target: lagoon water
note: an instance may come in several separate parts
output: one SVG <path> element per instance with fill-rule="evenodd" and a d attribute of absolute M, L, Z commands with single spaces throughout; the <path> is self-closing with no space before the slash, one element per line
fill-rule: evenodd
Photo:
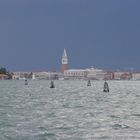
<path fill-rule="evenodd" d="M 140 81 L 108 81 L 110 88 L 110 93 L 103 93 L 103 81 L 91 81 L 92 86 L 87 88 L 87 81 L 54 81 L 56 88 L 52 89 L 49 88 L 50 81 L 39 80 L 41 81 L 34 80 L 36 81 L 29 81 L 29 85 L 24 85 L 24 81 L 0 81 L 0 140 L 139 140 L 140 138 Z"/>

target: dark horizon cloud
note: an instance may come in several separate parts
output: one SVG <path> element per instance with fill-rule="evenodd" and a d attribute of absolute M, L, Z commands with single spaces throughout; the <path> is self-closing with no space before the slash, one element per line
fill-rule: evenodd
<path fill-rule="evenodd" d="M 61 58 L 64 48 L 66 48 L 69 60 L 69 68 L 87 68 L 93 66 L 104 69 L 117 69 L 128 70 L 133 69 L 139 71 L 140 67 L 138 60 L 140 59 L 140 41 L 139 37 L 140 33 L 140 20 L 139 16 L 140 10 L 140 0 L 105 0 L 107 1 L 99 0 L 52 0 L 23 0 L 25 1 L 15 0 L 11 1 L 5 0 L 1 0 L 0 4 L 0 66 L 7 67 L 11 71 L 25 71 L 48 70 L 60 71 L 61 67 Z"/>

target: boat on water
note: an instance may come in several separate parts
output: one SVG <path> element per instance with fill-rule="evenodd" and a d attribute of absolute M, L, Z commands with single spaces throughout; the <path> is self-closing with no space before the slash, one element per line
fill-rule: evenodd
<path fill-rule="evenodd" d="M 91 86 L 91 82 L 92 81 L 88 80 L 87 86 Z"/>
<path fill-rule="evenodd" d="M 50 88 L 55 88 L 54 83 L 55 82 L 51 81 L 50 86 Z"/>

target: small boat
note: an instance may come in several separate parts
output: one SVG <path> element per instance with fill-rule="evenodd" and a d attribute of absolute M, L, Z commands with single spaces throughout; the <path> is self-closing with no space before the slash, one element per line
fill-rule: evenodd
<path fill-rule="evenodd" d="M 103 91 L 105 92 L 109 92 L 109 87 L 107 82 L 105 80 L 104 84 L 104 88 Z"/>
<path fill-rule="evenodd" d="M 91 82 L 92 81 L 88 80 L 87 86 L 91 86 Z"/>
<path fill-rule="evenodd" d="M 28 82 L 26 78 L 25 81 L 25 85 L 28 85 Z"/>
<path fill-rule="evenodd" d="M 51 81 L 50 86 L 50 88 L 55 88 L 54 83 L 55 82 Z"/>

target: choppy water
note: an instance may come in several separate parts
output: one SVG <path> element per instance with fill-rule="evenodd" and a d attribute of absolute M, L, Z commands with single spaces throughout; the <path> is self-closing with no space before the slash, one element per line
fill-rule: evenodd
<path fill-rule="evenodd" d="M 56 89 L 49 89 L 49 81 L 29 81 L 29 85 L 24 85 L 24 81 L 0 81 L 0 140 L 139 140 L 140 138 L 140 81 L 108 81 L 110 88 L 110 92 L 106 93 L 102 92 L 103 88 L 103 81 L 92 81 L 92 86 L 87 88 L 87 81 L 55 81 Z"/>

